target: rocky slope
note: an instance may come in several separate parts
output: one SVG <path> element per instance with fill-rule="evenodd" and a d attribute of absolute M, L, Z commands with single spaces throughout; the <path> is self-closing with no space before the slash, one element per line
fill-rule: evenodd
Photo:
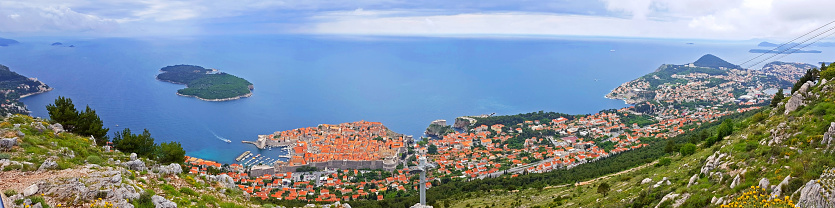
<path fill-rule="evenodd" d="M 91 139 L 64 132 L 60 124 L 50 124 L 44 120 L 20 115 L 4 118 L 0 126 L 0 170 L 0 187 L 5 205 L 9 207 L 248 207 L 256 206 L 248 202 L 248 197 L 228 178 L 212 176 L 184 174 L 180 164 L 162 164 L 131 154 L 109 151 L 102 147 L 95 145 Z"/>

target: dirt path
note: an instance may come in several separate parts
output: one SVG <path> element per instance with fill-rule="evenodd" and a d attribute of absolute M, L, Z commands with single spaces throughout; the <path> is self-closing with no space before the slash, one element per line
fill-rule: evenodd
<path fill-rule="evenodd" d="M 656 161 L 652 161 L 654 162 L 649 163 L 636 167 L 627 170 L 621 171 L 616 173 L 603 176 L 578 183 L 579 186 L 588 185 L 592 183 L 600 180 L 607 179 L 614 176 L 620 175 L 626 173 L 632 172 L 636 170 L 642 169 L 649 166 L 653 165 L 658 162 Z M 551 188 L 556 188 L 568 186 L 574 184 L 562 184 L 564 185 L 552 186 L 546 187 L 546 189 Z"/>

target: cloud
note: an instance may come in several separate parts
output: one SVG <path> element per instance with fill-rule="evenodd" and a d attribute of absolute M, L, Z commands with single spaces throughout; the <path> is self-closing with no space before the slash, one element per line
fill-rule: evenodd
<path fill-rule="evenodd" d="M 250 0 L 225 1 L 183 0 L 0 0 L 0 32 L 13 32 L 35 34 L 67 32 L 90 34 L 145 35 L 182 35 L 232 33 L 279 33 L 436 36 L 531 35 L 561 35 L 670 38 L 721 39 L 786 38 L 797 36 L 835 19 L 835 14 L 827 9 L 835 7 L 835 1 L 797 0 L 614 0 L 580 1 L 569 0 L 537 1 L 465 0 L 456 1 L 436 0 L 417 1 L 397 0 L 294 0 L 272 1 Z"/>
<path fill-rule="evenodd" d="M 80 13 L 66 7 L 56 6 L 39 8 L 29 7 L 24 7 L 0 3 L 0 32 L 7 33 L 11 33 L 50 32 L 54 33 L 75 32 L 105 32 L 115 30 L 118 26 L 115 20 L 103 18 L 92 15 Z"/>
<path fill-rule="evenodd" d="M 835 2 L 818 2 L 811 0 L 635 0 L 631 1 L 619 0 L 601 0 L 609 14 L 574 14 L 520 11 L 502 12 L 488 11 L 456 13 L 440 10 L 363 10 L 361 15 L 337 11 L 319 13 L 312 18 L 313 24 L 296 32 L 309 33 L 371 35 L 456 35 L 565 35 L 663 38 L 722 39 L 789 38 L 801 35 L 817 27 L 835 19 L 835 13 L 829 12 L 821 8 L 835 8 Z M 809 12 L 810 7 L 819 8 L 814 12 Z"/>

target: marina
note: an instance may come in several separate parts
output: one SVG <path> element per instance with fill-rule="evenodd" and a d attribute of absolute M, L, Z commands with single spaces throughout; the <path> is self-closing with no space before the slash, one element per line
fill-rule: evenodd
<path fill-rule="evenodd" d="M 272 148 L 267 151 L 260 153 L 254 153 L 250 151 L 246 151 L 239 155 L 235 160 L 240 165 L 245 168 L 251 167 L 257 165 L 266 165 L 273 166 L 276 162 L 289 160 L 291 157 L 289 150 L 285 145 L 280 147 L 273 147 L 279 150 L 278 154 L 274 154 L 271 152 Z M 272 156 L 266 156 L 270 154 Z"/>

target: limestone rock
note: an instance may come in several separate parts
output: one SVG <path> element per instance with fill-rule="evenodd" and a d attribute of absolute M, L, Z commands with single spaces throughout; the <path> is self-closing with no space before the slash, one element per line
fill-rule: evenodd
<path fill-rule="evenodd" d="M 688 185 L 686 186 L 690 187 L 690 186 L 695 184 L 698 179 L 698 174 L 694 174 L 689 180 Z"/>
<path fill-rule="evenodd" d="M 710 156 L 706 159 L 705 164 L 702 168 L 700 172 L 701 173 L 706 175 L 710 175 L 710 172 L 714 169 L 720 165 L 721 161 L 722 158 L 726 156 L 726 154 L 722 153 L 721 155 L 719 152 L 715 152 L 714 154 Z"/>
<path fill-rule="evenodd" d="M 641 183 L 642 184 L 646 184 L 652 182 L 652 179 L 648 178 L 646 178 L 642 180 Z"/>
<path fill-rule="evenodd" d="M 763 142 L 762 145 L 768 145 L 770 146 L 775 144 L 779 144 L 786 139 L 792 136 L 792 135 L 788 133 L 789 131 L 790 133 L 789 128 L 785 122 L 783 122 L 779 124 L 778 123 L 777 127 L 771 129 L 770 131 L 771 135 L 771 139 L 767 141 L 767 143 Z"/>
<path fill-rule="evenodd" d="M 764 188 L 769 188 L 770 184 L 769 180 L 765 178 L 763 178 L 759 181 L 758 185 L 759 187 Z"/>
<path fill-rule="evenodd" d="M 673 207 L 678 207 L 682 206 L 687 199 L 689 199 L 690 195 L 690 193 L 684 193 L 677 199 L 673 205 Z"/>
<path fill-rule="evenodd" d="M 810 81 L 808 81 L 802 85 L 798 90 L 794 92 L 791 97 L 787 102 L 785 106 L 785 110 L 784 114 L 787 115 L 798 108 L 806 105 L 805 100 L 807 96 L 808 95 L 806 95 L 810 87 L 814 85 L 814 83 Z"/>
<path fill-rule="evenodd" d="M 139 171 L 143 171 L 146 170 L 146 167 L 144 162 L 140 160 L 133 160 L 121 164 L 123 166 L 131 170 Z"/>
<path fill-rule="evenodd" d="M 663 179 L 655 184 L 654 183 L 653 188 L 655 188 L 659 187 L 663 185 L 670 185 L 671 183 L 668 179 L 667 177 L 663 177 Z"/>
<path fill-rule="evenodd" d="M 36 194 L 38 192 L 39 188 L 37 184 L 33 184 L 23 190 L 23 196 L 27 197 Z"/>
<path fill-rule="evenodd" d="M 172 163 L 167 166 L 163 166 L 159 167 L 159 172 L 157 172 L 161 175 L 167 175 L 174 174 L 174 175 L 182 173 L 183 171 L 180 165 L 175 163 Z"/>
<path fill-rule="evenodd" d="M 52 130 L 56 135 L 61 133 L 65 131 L 62 125 L 58 123 L 54 123 L 56 124 L 49 125 L 48 128 Z"/>
<path fill-rule="evenodd" d="M 35 122 L 30 123 L 30 127 L 34 130 L 39 132 L 43 132 L 47 128 L 40 122 L 35 121 Z"/>
<path fill-rule="evenodd" d="M 117 183 L 121 182 L 122 179 L 121 174 L 118 174 L 114 175 L 114 176 L 110 178 L 110 182 L 113 183 Z"/>
<path fill-rule="evenodd" d="M 10 149 L 14 146 L 17 146 L 17 139 L 16 137 L 14 138 L 4 138 L 1 140 L 0 141 L 0 149 L 4 149 L 6 150 Z"/>
<path fill-rule="evenodd" d="M 835 140 L 835 122 L 832 122 L 830 125 L 829 129 L 825 132 L 822 140 L 821 141 L 821 145 L 826 145 L 828 150 L 834 142 L 832 141 Z"/>
<path fill-rule="evenodd" d="M 740 181 L 740 177 L 738 173 L 734 178 L 730 186 L 731 190 L 732 189 L 738 185 L 739 185 Z"/>
<path fill-rule="evenodd" d="M 774 198 L 780 197 L 782 194 L 782 190 L 788 185 L 789 181 L 791 178 L 790 174 L 789 176 L 786 176 L 774 189 L 771 194 L 771 197 Z"/>
<path fill-rule="evenodd" d="M 679 194 L 675 194 L 675 192 L 671 192 L 669 193 L 663 197 L 661 201 L 654 207 L 656 208 L 660 208 L 658 207 L 666 201 L 673 201 L 675 198 L 679 196 Z"/>
<path fill-rule="evenodd" d="M 424 205 L 419 204 L 421 203 L 416 203 L 416 204 L 410 207 L 411 208 L 433 208 L 432 206 Z"/>
<path fill-rule="evenodd" d="M 831 189 L 829 190 L 824 189 L 821 185 L 814 180 L 810 180 L 809 182 L 804 185 L 800 192 L 800 197 L 797 203 L 797 207 L 813 207 L 818 208 L 835 207 L 835 194 Z"/>
<path fill-rule="evenodd" d="M 54 161 L 47 159 L 49 160 L 44 161 L 38 169 L 40 171 L 52 169 L 54 169 L 58 168 L 58 164 Z"/>
<path fill-rule="evenodd" d="M 131 161 L 136 160 L 137 158 L 137 154 L 135 153 L 131 153 L 130 156 L 129 155 Z"/>
<path fill-rule="evenodd" d="M 220 182 L 220 184 L 227 188 L 232 189 L 230 188 L 235 188 L 237 187 L 235 183 L 234 182 L 233 178 L 225 174 L 214 176 L 216 175 L 207 175 L 206 178 L 209 181 L 213 181 Z"/>
<path fill-rule="evenodd" d="M 156 208 L 176 208 L 177 206 L 177 204 L 163 197 L 157 195 L 153 195 L 155 196 L 152 196 L 152 201 Z"/>

